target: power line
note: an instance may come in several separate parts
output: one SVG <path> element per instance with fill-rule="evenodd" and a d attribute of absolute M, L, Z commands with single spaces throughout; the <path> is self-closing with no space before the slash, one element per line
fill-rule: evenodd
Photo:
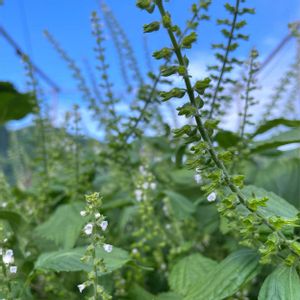
<path fill-rule="evenodd" d="M 16 54 L 22 58 L 22 57 L 26 56 L 25 52 L 23 52 L 23 51 L 14 40 L 1 25 L 0 27 L 0 33 L 8 43 L 16 52 Z M 58 92 L 61 90 L 59 86 L 43 71 L 37 66 L 33 63 L 32 62 L 32 66 L 36 73 L 49 85 L 57 92 Z"/>

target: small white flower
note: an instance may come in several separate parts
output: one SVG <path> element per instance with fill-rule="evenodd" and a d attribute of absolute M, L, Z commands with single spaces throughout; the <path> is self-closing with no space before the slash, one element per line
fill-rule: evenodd
<path fill-rule="evenodd" d="M 197 184 L 200 184 L 202 180 L 202 179 L 201 175 L 197 173 L 198 174 L 195 174 L 194 178 Z"/>
<path fill-rule="evenodd" d="M 87 235 L 91 235 L 93 231 L 93 224 L 89 223 L 85 225 L 84 230 L 85 234 Z"/>
<path fill-rule="evenodd" d="M 100 225 L 101 228 L 104 232 L 107 228 L 108 226 L 108 221 L 102 221 Z"/>
<path fill-rule="evenodd" d="M 155 182 L 153 182 L 150 184 L 150 188 L 153 190 L 155 190 L 157 186 Z"/>
<path fill-rule="evenodd" d="M 137 248 L 133 248 L 135 249 L 132 249 L 132 253 L 135 254 L 137 254 L 139 252 Z"/>
<path fill-rule="evenodd" d="M 78 287 L 80 293 L 84 292 L 83 291 L 86 287 L 86 285 L 84 284 L 80 284 L 76 286 Z"/>
<path fill-rule="evenodd" d="M 135 190 L 134 194 L 135 193 L 136 200 L 139 202 L 142 200 L 142 194 L 143 194 L 142 190 L 139 189 Z"/>
<path fill-rule="evenodd" d="M 98 211 L 95 215 L 95 218 L 98 219 L 102 216 L 101 215 Z"/>
<path fill-rule="evenodd" d="M 149 183 L 148 182 L 144 182 L 142 186 L 144 189 L 148 189 L 149 187 Z"/>
<path fill-rule="evenodd" d="M 104 250 L 109 253 L 112 252 L 113 248 L 113 246 L 109 244 L 104 244 L 103 247 Z"/>
<path fill-rule="evenodd" d="M 8 250 L 7 250 L 3 256 L 2 261 L 3 259 L 4 264 L 7 264 L 8 265 L 14 262 L 13 252 L 14 251 L 10 249 Z"/>
<path fill-rule="evenodd" d="M 80 211 L 80 215 L 83 217 L 87 215 L 87 212 L 83 210 L 84 211 Z"/>
<path fill-rule="evenodd" d="M 11 274 L 16 274 L 17 272 L 17 266 L 11 266 L 9 270 Z"/>
<path fill-rule="evenodd" d="M 163 270 L 166 270 L 167 268 L 166 264 L 164 263 L 162 263 L 160 267 L 162 271 Z"/>
<path fill-rule="evenodd" d="M 217 196 L 215 192 L 211 192 L 213 193 L 210 193 L 207 197 L 208 202 L 214 202 L 216 200 L 216 196 Z"/>
<path fill-rule="evenodd" d="M 165 225 L 165 228 L 168 230 L 172 229 L 171 228 L 171 223 L 170 225 L 169 223 Z"/>
<path fill-rule="evenodd" d="M 8 207 L 7 206 L 7 202 L 3 202 L 1 206 L 4 208 Z"/>
<path fill-rule="evenodd" d="M 140 166 L 139 169 L 140 173 L 144 176 L 146 175 L 146 171 L 144 167 L 145 166 Z"/>

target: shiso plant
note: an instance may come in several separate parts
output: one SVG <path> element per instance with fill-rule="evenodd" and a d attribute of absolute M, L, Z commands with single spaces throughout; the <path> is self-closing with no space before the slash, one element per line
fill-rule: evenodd
<path fill-rule="evenodd" d="M 27 299 L 154 300 L 300 300 L 299 262 L 300 254 L 299 228 L 300 224 L 300 182 L 299 133 L 300 121 L 296 112 L 299 95 L 300 43 L 298 22 L 288 26 L 297 47 L 294 62 L 284 70 L 280 81 L 274 83 L 273 93 L 266 97 L 259 80 L 261 58 L 256 47 L 244 53 L 242 45 L 248 41 L 247 21 L 256 12 L 243 0 L 221 1 L 214 4 L 223 6 L 223 15 L 217 17 L 210 14 L 212 0 L 195 1 L 190 8 L 190 16 L 182 27 L 174 17 L 172 1 L 156 0 L 137 0 L 135 9 L 141 10 L 147 20 L 141 29 L 146 37 L 162 36 L 160 49 L 152 49 L 151 42 L 146 52 L 150 72 L 145 72 L 125 31 L 107 3 L 100 1 L 99 11 L 91 13 L 91 22 L 95 60 L 87 77 L 81 66 L 49 31 L 45 31 L 46 38 L 67 66 L 75 80 L 81 100 L 62 117 L 62 124 L 56 128 L 51 122 L 47 98 L 30 57 L 22 55 L 29 93 L 21 94 L 10 83 L 0 82 L 0 92 L 9 114 L 0 114 L 0 133 L 5 139 L 5 148 L 1 148 L 0 175 L 0 299 Z M 220 32 L 220 40 L 214 39 L 211 49 L 216 61 L 207 65 L 206 77 L 192 73 L 191 49 L 200 49 L 201 25 L 214 25 Z M 14 131 L 6 128 L 6 121 L 20 119 L 13 100 L 17 95 L 33 116 L 32 126 Z M 120 86 L 116 85 L 110 67 L 113 62 L 106 46 L 111 42 L 116 50 L 124 94 L 120 93 Z M 99 140 L 85 135 L 83 111 L 88 111 L 99 132 Z M 223 127 L 228 115 L 237 119 L 238 125 L 235 130 Z M 167 112 L 173 117 L 175 126 L 166 119 Z M 236 102 L 240 110 L 233 116 Z"/>

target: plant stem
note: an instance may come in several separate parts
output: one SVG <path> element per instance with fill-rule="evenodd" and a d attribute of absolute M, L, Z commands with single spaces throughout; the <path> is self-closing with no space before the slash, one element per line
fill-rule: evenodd
<path fill-rule="evenodd" d="M 215 90 L 214 89 L 214 93 L 208 118 L 210 119 L 212 118 L 215 106 L 215 102 L 217 101 L 218 92 L 220 87 L 228 60 L 228 58 L 230 50 L 231 42 L 232 44 L 233 35 L 235 28 L 240 2 L 240 0 L 236 0 L 234 16 L 233 15 L 233 20 L 231 26 L 230 36 L 229 36 L 227 44 L 226 49 L 224 60 L 222 66 L 222 67 Z"/>
<path fill-rule="evenodd" d="M 246 197 L 242 194 L 241 190 L 232 182 L 229 174 L 225 166 L 222 161 L 218 159 L 217 153 L 213 147 L 212 142 L 208 133 L 202 122 L 201 118 L 197 109 L 194 116 L 197 126 L 197 128 L 203 140 L 207 143 L 208 147 L 208 151 L 212 159 L 217 167 L 222 171 L 226 185 L 228 186 L 232 193 L 236 194 L 241 204 L 243 204 L 247 209 L 249 211 L 254 214 L 262 220 L 264 224 L 270 228 L 273 232 L 277 232 L 284 243 L 289 249 L 292 253 L 299 257 L 300 255 L 293 250 L 290 246 L 286 237 L 282 232 L 278 232 L 274 226 L 262 215 L 259 212 L 251 210 L 248 206 Z M 179 65 L 186 67 L 180 47 L 175 37 L 173 32 L 169 29 L 167 29 L 168 34 L 172 43 L 174 50 L 178 60 Z M 183 76 L 190 102 L 196 109 L 198 105 L 196 105 L 194 93 L 188 72 Z M 161 0 L 156 0 L 156 3 L 159 9 L 161 16 L 164 17 L 166 13 Z"/>
<path fill-rule="evenodd" d="M 247 82 L 245 99 L 245 103 L 243 117 L 241 126 L 241 130 L 240 137 L 243 139 L 245 131 L 246 123 L 248 114 L 249 104 L 250 98 L 249 100 L 250 94 L 250 86 L 253 79 L 253 71 L 254 57 L 251 57 L 249 69 L 249 74 Z"/>
<path fill-rule="evenodd" d="M 96 244 L 93 239 L 93 263 L 94 279 L 94 300 L 98 300 L 98 274 L 96 260 Z"/>

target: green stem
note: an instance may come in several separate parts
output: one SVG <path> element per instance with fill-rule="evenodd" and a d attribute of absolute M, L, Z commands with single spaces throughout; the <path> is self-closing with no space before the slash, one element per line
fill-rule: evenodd
<path fill-rule="evenodd" d="M 245 100 L 245 104 L 244 109 L 242 122 L 241 127 L 241 131 L 240 135 L 243 140 L 246 124 L 248 113 L 250 97 L 250 91 L 251 83 L 253 79 L 253 71 L 254 57 L 251 57 L 249 69 L 249 76 L 247 82 Z"/>
<path fill-rule="evenodd" d="M 98 300 L 98 272 L 96 262 L 96 244 L 93 239 L 93 264 L 94 280 L 94 300 Z"/>
<path fill-rule="evenodd" d="M 12 300 L 12 288 L 9 280 L 7 276 L 7 271 L 5 266 L 2 262 L 2 271 L 4 278 L 4 282 L 5 280 L 6 286 L 9 294 L 8 296 L 7 294 L 8 300 Z"/>
<path fill-rule="evenodd" d="M 211 119 L 213 115 L 214 110 L 216 101 L 217 101 L 217 98 L 220 86 L 222 82 L 223 77 L 228 60 L 228 58 L 230 50 L 231 42 L 232 44 L 233 35 L 235 28 L 240 2 L 240 0 L 236 0 L 235 10 L 232 23 L 231 26 L 230 36 L 229 36 L 227 45 L 224 59 L 221 70 L 216 87 L 214 91 L 213 100 L 212 98 L 211 108 L 209 114 L 209 119 Z"/>
<path fill-rule="evenodd" d="M 218 159 L 217 153 L 213 147 L 212 142 L 208 133 L 201 120 L 198 110 L 194 117 L 197 125 L 197 128 L 203 140 L 207 143 L 208 147 L 208 151 L 212 159 L 217 167 L 222 171 L 226 185 L 228 186 L 232 193 L 236 194 L 241 204 L 242 204 L 252 213 L 257 215 L 263 222 L 267 226 L 273 231 L 278 233 L 278 234 L 284 243 L 289 249 L 293 253 L 300 258 L 300 255 L 293 250 L 290 246 L 287 239 L 283 233 L 277 231 L 275 227 L 262 215 L 259 212 L 251 210 L 248 206 L 246 197 L 242 194 L 241 190 L 232 182 L 229 174 L 225 166 L 222 161 Z M 186 67 L 180 47 L 175 37 L 173 32 L 169 29 L 167 29 L 168 34 L 172 43 L 177 58 L 180 65 Z M 190 102 L 197 109 L 194 93 L 188 72 L 183 76 Z M 161 0 L 156 0 L 156 3 L 159 9 L 161 16 L 164 17 L 166 13 Z"/>

